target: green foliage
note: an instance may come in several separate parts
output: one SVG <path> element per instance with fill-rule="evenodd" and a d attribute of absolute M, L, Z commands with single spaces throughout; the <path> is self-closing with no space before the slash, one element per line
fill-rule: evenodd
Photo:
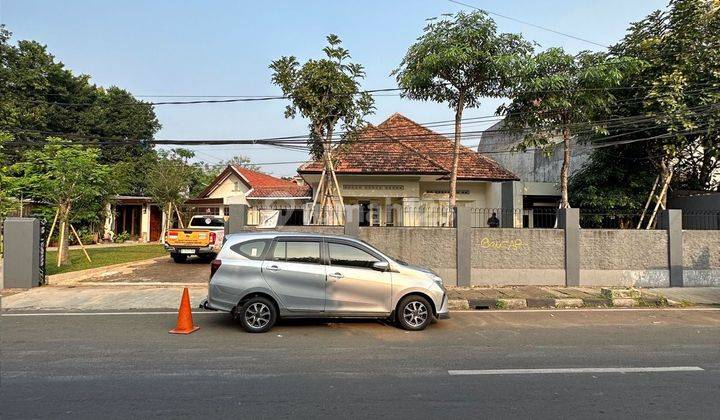
<path fill-rule="evenodd" d="M 123 243 L 130 239 L 130 234 L 126 231 L 124 231 L 114 236 L 116 237 L 113 238 L 113 242 L 118 243 Z"/>
<path fill-rule="evenodd" d="M 672 0 L 666 11 L 655 11 L 642 20 L 631 25 L 625 38 L 611 49 L 614 54 L 638 57 L 648 64 L 629 81 L 637 89 L 620 92 L 625 103 L 612 110 L 615 115 L 624 116 L 644 115 L 647 119 L 645 123 L 629 124 L 615 131 L 625 140 L 656 138 L 645 143 L 648 157 L 665 176 L 674 172 L 680 176 L 675 177 L 675 187 L 693 189 L 712 189 L 720 187 L 713 175 L 720 167 L 720 109 L 717 105 L 720 101 L 720 8 L 717 1 L 701 0 Z"/>
<path fill-rule="evenodd" d="M 449 188 L 449 206 L 454 207 L 456 200 L 456 187 L 461 134 L 461 123 L 463 110 L 468 107 L 477 107 L 482 97 L 500 97 L 507 94 L 510 83 L 510 70 L 515 62 L 531 53 L 533 46 L 515 34 L 497 34 L 495 22 L 484 12 L 479 11 L 467 14 L 462 12 L 442 18 L 427 25 L 422 36 L 408 50 L 399 67 L 393 71 L 404 96 L 412 99 L 445 102 L 455 111 L 455 140 Z"/>
<path fill-rule="evenodd" d="M 8 175 L 8 168 L 4 163 L 0 164 L 0 220 L 6 217 L 11 213 L 15 211 L 18 206 L 16 201 L 12 196 L 15 186 L 14 178 Z M 8 133 L 0 132 L 0 162 L 7 162 L 4 153 L 4 143 L 12 140 L 12 136 Z"/>
<path fill-rule="evenodd" d="M 141 192 L 145 178 L 141 158 L 152 150 L 152 146 L 146 142 L 161 128 L 151 105 L 137 100 L 128 92 L 117 87 L 105 89 L 91 84 L 89 75 L 75 75 L 47 51 L 46 47 L 34 41 L 21 40 L 15 45 L 10 43 L 11 34 L 5 27 L 0 25 L 0 117 L 0 127 L 13 134 L 16 144 L 7 147 L 6 156 L 8 164 L 16 163 L 22 159 L 24 152 L 31 148 L 43 145 L 48 135 L 60 135 L 70 141 L 93 142 L 100 152 L 99 159 L 102 164 L 125 163 L 131 171 L 134 183 L 124 185 L 129 189 L 117 192 L 129 194 Z"/>
<path fill-rule="evenodd" d="M 508 93 L 510 69 L 517 60 L 532 52 L 533 47 L 518 34 L 497 33 L 495 22 L 484 12 L 478 11 L 468 14 L 463 12 L 432 22 L 425 27 L 423 35 L 408 50 L 399 67 L 393 72 L 405 96 L 412 99 L 440 102 L 447 102 L 452 109 L 478 106 L 482 97 L 502 97 Z"/>
<path fill-rule="evenodd" d="M 630 58 L 613 58 L 601 53 L 582 52 L 576 55 L 567 54 L 560 48 L 551 48 L 532 57 L 516 61 L 514 84 L 512 91 L 512 102 L 501 106 L 497 112 L 506 115 L 505 129 L 524 135 L 524 140 L 517 148 L 522 151 L 531 148 L 551 149 L 564 129 L 570 130 L 572 134 L 588 135 L 594 133 L 607 133 L 605 124 L 595 122 L 599 117 L 608 113 L 615 100 L 613 88 L 619 86 L 626 76 L 640 66 L 640 62 Z"/>
<path fill-rule="evenodd" d="M 157 160 L 147 169 L 147 194 L 167 213 L 167 207 L 171 204 L 178 207 L 184 202 L 188 195 L 195 171 L 194 167 L 187 162 L 195 154 L 185 149 L 175 149 L 168 151 L 159 151 Z"/>
<path fill-rule="evenodd" d="M 373 99 L 369 93 L 360 91 L 360 81 L 365 75 L 363 67 L 359 64 L 346 62 L 350 57 L 349 51 L 341 46 L 341 40 L 334 34 L 327 37 L 328 44 L 323 50 L 327 58 L 309 60 L 301 65 L 294 56 L 285 56 L 272 62 L 269 67 L 273 71 L 272 82 L 280 87 L 285 95 L 292 103 L 286 107 L 285 118 L 294 118 L 298 113 L 309 120 L 310 136 L 308 142 L 312 154 L 317 160 L 322 157 L 326 148 L 330 148 L 330 140 L 337 124 L 341 124 L 342 128 L 346 133 L 345 141 L 351 141 L 357 129 L 363 124 L 364 118 L 374 110 Z"/>
<path fill-rule="evenodd" d="M 88 248 L 87 251 L 91 258 L 92 262 L 87 261 L 83 252 L 81 249 L 74 249 L 69 251 L 69 264 L 59 267 L 53 263 L 57 258 L 57 251 L 48 251 L 46 257 L 46 274 L 50 275 L 107 266 L 111 265 L 143 260 L 165 256 L 166 252 L 162 245 L 154 244 L 140 245 L 92 248 Z"/>
<path fill-rule="evenodd" d="M 567 54 L 560 48 L 550 48 L 531 57 L 516 61 L 511 103 L 500 106 L 498 113 L 506 115 L 504 129 L 514 134 L 522 134 L 523 140 L 516 148 L 521 151 L 531 148 L 539 148 L 550 154 L 560 138 L 563 142 L 564 156 L 560 179 L 563 207 L 568 207 L 568 180 L 571 155 L 571 138 L 586 139 L 595 134 L 605 134 L 609 131 L 600 117 L 608 114 L 615 100 L 613 89 L 621 85 L 626 76 L 637 70 L 642 65 L 639 60 L 623 57 L 617 58 L 598 53 L 582 52 L 576 55 Z"/>
<path fill-rule="evenodd" d="M 573 206 L 594 213 L 606 213 L 611 210 L 627 214 L 638 214 L 642 211 L 649 190 L 653 183 L 656 176 L 655 168 L 646 158 L 646 151 L 643 144 L 631 144 L 624 146 L 616 146 L 598 149 L 594 151 L 589 160 L 570 179 L 570 201 Z"/>
<path fill-rule="evenodd" d="M 40 202 L 49 203 L 53 208 L 64 207 L 68 213 L 68 221 L 99 221 L 103 203 L 111 192 L 108 188 L 110 171 L 109 165 L 100 164 L 100 150 L 93 148 L 87 148 L 73 144 L 69 141 L 54 137 L 49 137 L 42 148 L 33 149 L 26 152 L 22 161 L 15 164 L 10 168 L 17 190 L 21 190 L 24 196 Z"/>

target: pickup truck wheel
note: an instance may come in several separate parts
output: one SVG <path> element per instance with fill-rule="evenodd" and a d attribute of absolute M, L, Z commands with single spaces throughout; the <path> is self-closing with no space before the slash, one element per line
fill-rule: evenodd
<path fill-rule="evenodd" d="M 171 256 L 175 263 L 185 263 L 187 260 L 187 255 L 174 253 L 170 255 Z"/>

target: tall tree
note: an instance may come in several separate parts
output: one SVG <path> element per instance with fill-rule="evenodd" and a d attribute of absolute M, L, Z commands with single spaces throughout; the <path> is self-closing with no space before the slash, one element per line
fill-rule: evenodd
<path fill-rule="evenodd" d="M 4 143 L 12 140 L 12 136 L 11 134 L 0 131 L 0 221 L 9 214 L 14 211 L 17 206 L 17 202 L 12 196 L 14 185 L 13 179 L 8 172 L 9 172 L 9 167 L 3 163 L 7 160 L 4 151 Z"/>
<path fill-rule="evenodd" d="M 325 168 L 315 195 L 314 202 L 320 202 L 319 218 L 314 218 L 313 222 L 323 224 L 343 219 L 344 211 L 336 206 L 343 207 L 343 199 L 335 174 L 333 158 L 333 136 L 339 123 L 345 134 L 338 144 L 350 142 L 364 122 L 364 118 L 374 110 L 373 99 L 369 93 L 360 90 L 360 80 L 364 78 L 365 73 L 362 65 L 346 62 L 350 57 L 349 51 L 341 46 L 341 39 L 332 34 L 327 37 L 328 44 L 323 50 L 327 58 L 309 60 L 301 65 L 294 56 L 285 56 L 271 63 L 269 68 L 273 70 L 272 81 L 282 89 L 283 93 L 292 103 L 286 107 L 285 118 L 293 118 L 298 114 L 310 120 L 308 145 L 313 157 L 324 162 Z"/>
<path fill-rule="evenodd" d="M 66 140 L 50 136 L 41 148 L 32 149 L 25 153 L 23 160 L 13 165 L 11 170 L 16 176 L 16 182 L 28 197 L 49 203 L 57 207 L 60 237 L 58 265 L 69 263 L 68 245 L 69 225 L 74 219 L 88 212 L 97 214 L 109 192 L 108 187 L 111 183 L 109 166 L 100 163 L 100 151 L 95 148 L 88 148 L 73 144 Z"/>
<path fill-rule="evenodd" d="M 164 237 L 165 233 L 170 226 L 173 215 L 187 198 L 194 173 L 194 168 L 187 161 L 193 157 L 193 153 L 184 149 L 175 149 L 168 151 L 159 151 L 157 161 L 152 164 L 147 173 L 147 193 L 162 210 L 164 223 L 163 222 L 161 237 Z"/>
<path fill-rule="evenodd" d="M 462 132 L 462 117 L 465 109 L 479 106 L 483 97 L 504 97 L 510 84 L 509 74 L 511 59 L 525 56 L 533 51 L 532 45 L 516 34 L 498 33 L 495 23 L 485 12 L 478 11 L 467 14 L 463 12 L 432 22 L 425 27 L 423 35 L 408 50 L 399 67 L 393 72 L 404 96 L 413 99 L 448 103 L 455 114 L 454 148 L 452 169 L 450 174 L 449 205 L 452 209 L 456 203 L 456 193 L 458 161 Z"/>
<path fill-rule="evenodd" d="M 639 65 L 637 60 L 625 58 L 610 58 L 600 53 L 582 52 L 576 55 L 567 54 L 560 48 L 551 48 L 532 57 L 516 61 L 514 83 L 511 94 L 512 101 L 499 107 L 498 113 L 505 115 L 504 129 L 516 134 L 523 134 L 523 139 L 516 149 L 523 151 L 529 148 L 538 148 L 551 152 L 559 137 L 563 144 L 563 162 L 560 175 L 561 208 L 569 208 L 568 185 L 571 161 L 571 139 L 598 133 L 607 133 L 607 127 L 596 117 L 608 114 L 610 106 L 614 103 L 613 89 L 621 84 L 625 75 Z"/>
<path fill-rule="evenodd" d="M 642 20 L 632 24 L 623 40 L 611 48 L 612 53 L 638 57 L 648 64 L 631 80 L 636 89 L 619 93 L 625 103 L 613 110 L 616 115 L 628 117 L 645 116 L 641 122 L 624 126 L 616 131 L 627 141 L 652 139 L 644 142 L 650 160 L 656 167 L 664 188 L 658 193 L 650 193 L 656 200 L 655 208 L 665 205 L 668 188 L 671 183 L 680 188 L 701 189 L 707 190 L 720 188 L 716 174 L 720 167 L 720 30 L 720 6 L 715 0 L 672 0 L 665 11 L 655 11 Z"/>
<path fill-rule="evenodd" d="M 34 41 L 22 40 L 15 44 L 11 43 L 11 33 L 0 24 L 0 128 L 14 135 L 15 145 L 7 147 L 6 153 L 10 163 L 21 160 L 24 151 L 44 143 L 48 135 L 60 135 L 70 141 L 94 142 L 96 147 L 101 151 L 100 161 L 108 165 L 126 161 L 132 170 L 128 177 L 134 182 L 126 183 L 134 188 L 120 193 L 141 193 L 144 181 L 144 167 L 140 164 L 143 155 L 151 152 L 152 147 L 148 142 L 160 127 L 151 104 L 137 100 L 130 93 L 117 87 L 103 88 L 90 83 L 90 75 L 74 75 L 42 45 Z"/>

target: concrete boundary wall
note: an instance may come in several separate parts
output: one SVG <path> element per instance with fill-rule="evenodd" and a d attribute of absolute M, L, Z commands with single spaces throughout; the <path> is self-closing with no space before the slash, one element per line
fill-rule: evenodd
<path fill-rule="evenodd" d="M 563 231 L 558 229 L 525 229 L 503 228 L 476 228 L 472 230 L 471 255 L 471 285 L 565 285 L 564 254 L 564 238 Z"/>
<path fill-rule="evenodd" d="M 663 219 L 674 223 L 667 223 L 665 229 L 649 230 L 633 230 L 579 229 L 576 222 L 577 209 L 567 209 L 561 229 L 475 228 L 471 228 L 468 217 L 459 209 L 456 228 L 414 227 L 308 226 L 293 226 L 277 227 L 278 231 L 310 232 L 357 237 L 369 243 L 388 255 L 414 265 L 425 266 L 440 275 L 448 285 L 556 285 L 662 287 L 697 286 L 720 286 L 720 231 L 682 230 L 679 221 L 682 215 L 679 210 L 669 210 Z M 347 213 L 347 220 L 357 223 L 356 208 Z"/>
<path fill-rule="evenodd" d="M 683 232 L 683 259 L 684 281 L 684 286 L 720 286 L 720 231 L 709 231 L 687 230 Z"/>
<path fill-rule="evenodd" d="M 644 287 L 670 287 L 670 280 L 668 253 L 668 236 L 665 230 L 612 230 L 588 229 L 580 231 L 580 273 L 581 285 L 594 286 L 614 285 Z"/>

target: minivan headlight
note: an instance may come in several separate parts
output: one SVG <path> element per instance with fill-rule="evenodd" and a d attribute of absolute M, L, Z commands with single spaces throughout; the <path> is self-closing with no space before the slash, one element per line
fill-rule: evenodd
<path fill-rule="evenodd" d="M 429 274 L 430 279 L 440 286 L 443 286 L 443 282 L 442 278 L 434 274 Z"/>

